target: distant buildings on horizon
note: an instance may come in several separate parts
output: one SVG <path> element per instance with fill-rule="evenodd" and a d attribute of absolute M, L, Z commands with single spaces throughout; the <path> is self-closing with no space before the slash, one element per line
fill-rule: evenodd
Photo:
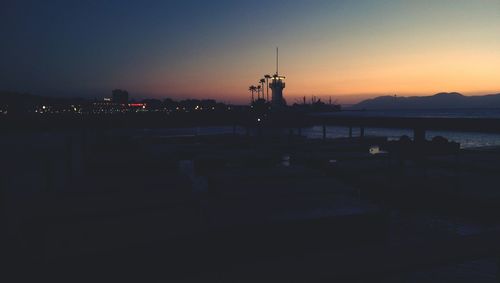
<path fill-rule="evenodd" d="M 18 114 L 101 114 L 137 113 L 140 112 L 159 112 L 170 113 L 174 112 L 209 111 L 227 111 L 238 108 L 238 106 L 228 105 L 216 101 L 211 99 L 202 100 L 194 99 L 189 99 L 177 101 L 167 98 L 163 100 L 155 99 L 143 99 L 138 102 L 130 99 L 129 94 L 126 90 L 117 89 L 112 91 L 112 96 L 101 100 L 93 99 L 89 100 L 81 99 L 71 99 L 53 98 L 17 93 L 0 93 L 0 115 Z"/>

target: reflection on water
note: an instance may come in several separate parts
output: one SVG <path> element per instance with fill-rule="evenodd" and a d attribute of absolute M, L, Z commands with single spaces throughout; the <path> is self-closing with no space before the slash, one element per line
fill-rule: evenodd
<path fill-rule="evenodd" d="M 282 157 L 282 161 L 281 164 L 285 167 L 290 167 L 290 155 L 285 155 Z"/>
<path fill-rule="evenodd" d="M 384 154 L 388 152 L 381 150 L 379 146 L 378 145 L 374 145 L 370 147 L 369 152 L 372 155 Z"/>

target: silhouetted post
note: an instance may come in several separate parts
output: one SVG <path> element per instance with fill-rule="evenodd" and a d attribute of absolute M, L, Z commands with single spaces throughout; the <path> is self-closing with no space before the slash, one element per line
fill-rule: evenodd
<path fill-rule="evenodd" d="M 353 135 L 353 127 L 351 126 L 349 126 L 349 139 L 352 139 Z"/>
<path fill-rule="evenodd" d="M 364 126 L 361 126 L 360 129 L 360 138 L 364 138 L 365 134 L 365 130 Z"/>
<path fill-rule="evenodd" d="M 326 126 L 324 123 L 322 127 L 323 136 L 323 140 L 326 140 Z"/>
<path fill-rule="evenodd" d="M 298 132 L 298 135 L 299 137 L 302 136 L 302 128 L 300 127 L 297 128 Z"/>
<path fill-rule="evenodd" d="M 235 123 L 234 125 L 233 123 L 233 135 L 236 135 L 236 128 L 237 128 Z"/>

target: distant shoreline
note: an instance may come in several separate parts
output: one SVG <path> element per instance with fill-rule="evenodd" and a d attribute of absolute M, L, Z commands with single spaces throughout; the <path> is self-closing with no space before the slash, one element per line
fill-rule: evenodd
<path fill-rule="evenodd" d="M 381 96 L 365 100 L 358 103 L 348 108 L 361 109 L 379 110 L 400 109 L 444 109 L 485 108 L 500 108 L 500 93 L 477 96 L 468 96 L 455 92 L 449 93 L 439 93 L 429 96 L 411 96 L 407 97 L 403 96 Z"/>

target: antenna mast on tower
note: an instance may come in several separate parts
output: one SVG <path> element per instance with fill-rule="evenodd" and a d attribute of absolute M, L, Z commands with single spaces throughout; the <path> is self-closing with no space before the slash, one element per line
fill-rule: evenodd
<path fill-rule="evenodd" d="M 279 47 L 276 47 L 276 75 L 279 75 Z"/>
<path fill-rule="evenodd" d="M 275 107 L 281 107 L 285 105 L 286 105 L 286 103 L 283 97 L 283 90 L 285 87 L 285 83 L 284 81 L 285 77 L 280 76 L 279 73 L 279 47 L 276 47 L 276 72 L 272 78 L 271 82 L 270 87 L 272 91 L 272 105 Z"/>

